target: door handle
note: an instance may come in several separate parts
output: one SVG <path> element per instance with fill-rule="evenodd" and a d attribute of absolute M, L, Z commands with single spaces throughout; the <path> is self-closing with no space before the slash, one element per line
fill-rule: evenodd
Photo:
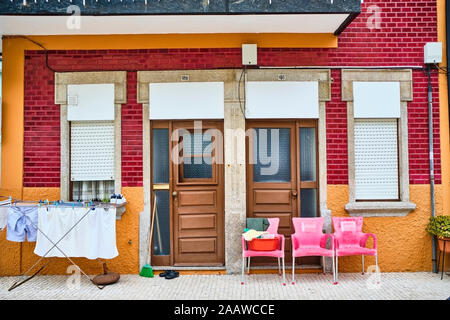
<path fill-rule="evenodd" d="M 174 191 L 172 194 L 173 197 L 176 197 L 178 195 L 177 191 Z"/>
<path fill-rule="evenodd" d="M 296 198 L 298 194 L 297 191 L 291 191 L 291 194 L 293 198 Z"/>

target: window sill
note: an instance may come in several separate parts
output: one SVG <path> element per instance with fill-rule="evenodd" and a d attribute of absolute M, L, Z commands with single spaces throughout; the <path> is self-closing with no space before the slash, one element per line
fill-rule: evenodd
<path fill-rule="evenodd" d="M 127 204 L 126 202 L 121 204 L 116 204 L 116 220 L 121 220 L 122 216 L 126 211 L 126 204 Z"/>
<path fill-rule="evenodd" d="M 416 205 L 410 202 L 399 201 L 397 202 L 351 202 L 345 205 L 345 209 L 349 214 L 351 216 L 376 217 L 403 217 L 408 215 L 412 211 L 416 209 Z"/>

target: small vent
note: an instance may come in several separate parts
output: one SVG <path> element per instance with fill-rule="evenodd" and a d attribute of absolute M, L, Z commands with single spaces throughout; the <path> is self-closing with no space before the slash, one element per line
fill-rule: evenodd
<path fill-rule="evenodd" d="M 182 75 L 181 77 L 181 81 L 189 81 L 190 80 L 190 76 L 188 75 Z"/>

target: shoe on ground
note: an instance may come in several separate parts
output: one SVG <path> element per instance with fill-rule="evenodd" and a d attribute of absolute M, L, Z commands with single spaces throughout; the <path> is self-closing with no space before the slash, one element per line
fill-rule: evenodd
<path fill-rule="evenodd" d="M 179 272 L 171 270 L 165 277 L 165 279 L 173 279 L 178 277 L 179 276 Z"/>
<path fill-rule="evenodd" d="M 160 276 L 158 277 L 165 277 L 172 271 L 168 270 L 166 270 L 158 275 Z"/>

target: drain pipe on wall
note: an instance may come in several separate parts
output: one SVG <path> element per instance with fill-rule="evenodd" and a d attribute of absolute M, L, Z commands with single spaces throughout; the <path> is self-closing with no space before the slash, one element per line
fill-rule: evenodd
<path fill-rule="evenodd" d="M 429 129 L 429 149 L 430 171 L 430 178 L 431 210 L 431 216 L 435 218 L 435 185 L 434 162 L 433 129 L 433 98 L 432 94 L 431 71 L 431 64 L 427 64 L 428 86 L 428 105 L 429 121 L 428 125 Z M 432 238 L 432 256 L 433 272 L 435 273 L 437 272 L 436 259 L 436 243 L 434 235 Z"/>

